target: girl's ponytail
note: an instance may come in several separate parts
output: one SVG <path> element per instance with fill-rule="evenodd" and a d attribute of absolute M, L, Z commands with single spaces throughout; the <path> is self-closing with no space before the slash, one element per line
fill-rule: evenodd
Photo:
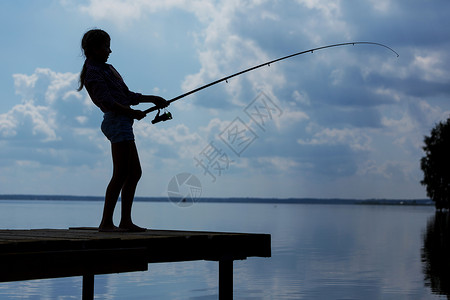
<path fill-rule="evenodd" d="M 86 60 L 90 58 L 94 49 L 99 46 L 103 43 L 110 41 L 110 37 L 108 33 L 100 29 L 91 29 L 85 33 L 82 39 L 81 43 L 81 47 L 84 55 L 86 59 L 83 65 L 83 67 L 80 73 L 78 92 L 83 89 L 86 75 Z"/>

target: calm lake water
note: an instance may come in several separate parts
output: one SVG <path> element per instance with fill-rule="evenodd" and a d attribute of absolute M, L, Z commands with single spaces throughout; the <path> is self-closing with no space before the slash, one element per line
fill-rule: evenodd
<path fill-rule="evenodd" d="M 156 229 L 199 230 L 268 233 L 272 234 L 272 258 L 252 258 L 234 263 L 234 299 L 443 299 L 447 299 L 449 262 L 448 229 L 449 220 L 448 215 L 435 215 L 434 207 L 348 205 L 264 204 L 229 204 L 199 203 L 187 208 L 181 208 L 171 203 L 136 202 L 133 210 L 135 222 L 140 225 Z M 214 262 L 199 261 L 177 263 L 151 264 L 148 271 L 131 273 L 95 276 L 95 299 L 217 299 L 218 264 Z M 102 202 L 72 201 L 0 201 L 0 228 L 67 228 L 73 226 L 97 226 L 102 210 Z M 0 283 L 0 299 L 81 299 L 81 277 L 68 278 L 6 283 Z"/>

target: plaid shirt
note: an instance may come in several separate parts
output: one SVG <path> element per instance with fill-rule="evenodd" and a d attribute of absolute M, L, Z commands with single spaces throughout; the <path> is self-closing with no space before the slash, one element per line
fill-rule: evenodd
<path fill-rule="evenodd" d="M 86 60 L 85 64 L 86 66 L 86 75 L 84 84 L 93 103 L 101 109 L 104 113 L 112 111 L 114 101 L 126 106 L 135 105 L 139 104 L 139 101 L 141 94 L 132 92 L 131 93 L 120 75 L 112 65 L 104 63 L 98 63 L 91 60 Z"/>

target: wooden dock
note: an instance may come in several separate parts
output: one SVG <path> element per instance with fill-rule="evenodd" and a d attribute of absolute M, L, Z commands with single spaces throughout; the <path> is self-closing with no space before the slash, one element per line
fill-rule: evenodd
<path fill-rule="evenodd" d="M 233 261 L 245 259 L 249 257 L 271 257 L 271 235 L 265 234 L 231 233 L 187 231 L 154 230 L 138 233 L 111 233 L 99 232 L 93 228 L 72 228 L 66 229 L 0 230 L 0 282 L 78 276 L 83 276 L 83 300 L 94 299 L 94 275 L 140 271 L 147 271 L 149 263 L 190 261 L 199 260 L 209 260 L 219 262 L 219 299 L 233 299 Z"/>

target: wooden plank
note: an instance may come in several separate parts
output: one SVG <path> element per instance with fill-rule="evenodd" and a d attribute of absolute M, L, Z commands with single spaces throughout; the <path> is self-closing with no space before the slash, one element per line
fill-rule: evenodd
<path fill-rule="evenodd" d="M 83 229 L 79 228 L 70 230 L 60 229 L 0 230 L 0 281 L 73 276 L 88 274 L 95 274 L 123 272 L 145 269 L 148 263 L 185 261 L 192 260 L 209 260 L 220 261 L 224 256 L 232 260 L 245 259 L 251 256 L 270 257 L 271 240 L 269 234 L 257 234 L 163 230 L 148 230 L 140 233 L 118 232 L 109 233 L 99 232 L 94 229 Z M 135 256 L 133 251 L 137 251 Z"/>
<path fill-rule="evenodd" d="M 68 251 L 52 251 L 40 252 L 18 253 L 6 253 L 0 254 L 0 263 L 1 267 L 0 276 L 0 282 L 61 277 L 80 276 L 87 274 L 102 274 L 141 271 L 147 270 L 148 266 L 145 248 L 130 248 L 126 249 L 111 249 Z"/>
<path fill-rule="evenodd" d="M 219 243 L 225 244 L 225 246 L 234 247 L 238 246 L 232 241 L 238 241 L 243 242 L 251 240 L 259 241 L 262 238 L 271 240 L 269 235 L 234 233 L 193 232 L 167 231 L 149 231 L 142 233 L 105 233 L 99 232 L 85 233 L 75 230 L 32 230 L 24 231 L 20 230 L 15 232 L 11 230 L 5 231 L 0 231 L 0 253 L 3 246 L 13 239 L 18 248 L 23 243 L 31 244 L 36 241 L 35 247 L 44 246 L 56 247 L 58 245 L 62 247 L 81 246 L 84 248 L 91 246 L 99 247 L 100 244 L 109 247 L 114 244 L 120 245 L 124 243 L 135 243 L 151 244 L 158 243 L 163 239 L 175 240 L 183 243 L 185 239 L 191 242 L 199 242 L 212 245 Z"/>
<path fill-rule="evenodd" d="M 67 230 L 63 229 L 32 229 L 28 230 L 0 230 L 0 241 L 3 236 L 8 236 L 39 237 L 52 237 L 56 238 L 61 237 L 74 238 L 81 237 L 109 238 L 113 237 L 128 238 L 132 238 L 137 236 L 149 238 L 161 236 L 173 237 L 174 236 L 181 236 L 185 237 L 192 236 L 239 236 L 250 235 L 245 233 L 221 232 L 184 231 L 170 230 L 148 230 L 144 232 L 99 232 L 95 230 L 87 230 L 71 229 Z M 254 236 L 258 234 L 250 234 Z"/>
<path fill-rule="evenodd" d="M 83 276 L 83 299 L 93 299 L 94 289 L 94 275 L 99 274 L 144 271 L 148 269 L 148 263 L 185 261 L 192 260 L 210 260 L 219 261 L 219 299 L 233 299 L 233 261 L 237 259 L 245 259 L 250 256 L 271 257 L 271 236 L 266 234 L 231 233 L 165 230 L 148 230 L 140 233 L 120 232 L 98 232 L 97 228 L 73 228 L 69 230 L 61 229 L 5 230 L 0 230 L 0 282 L 10 281 L 77 276 Z"/>

